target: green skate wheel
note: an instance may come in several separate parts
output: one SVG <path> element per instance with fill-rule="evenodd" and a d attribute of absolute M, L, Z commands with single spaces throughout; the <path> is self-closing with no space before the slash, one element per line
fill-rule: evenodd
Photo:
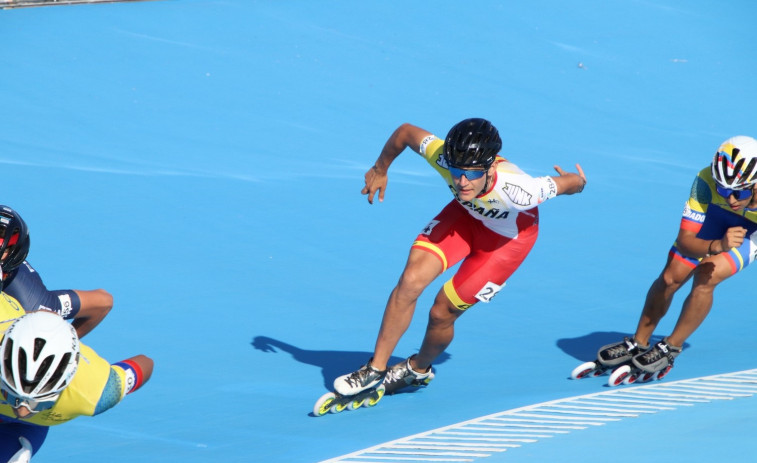
<path fill-rule="evenodd" d="M 366 399 L 365 398 L 359 399 L 357 398 L 353 400 L 347 405 L 347 407 L 350 411 L 355 410 L 361 407 L 364 403 Z"/>
<path fill-rule="evenodd" d="M 363 404 L 366 407 L 372 407 L 376 405 L 383 397 L 385 393 L 385 387 L 382 385 L 376 389 L 374 394 L 373 394 L 364 401 Z"/>
<path fill-rule="evenodd" d="M 330 407 L 329 412 L 332 413 L 339 413 L 343 411 L 347 408 L 348 404 L 341 404 L 337 402 Z"/>
<path fill-rule="evenodd" d="M 330 408 L 331 408 L 336 397 L 333 391 L 325 394 L 320 398 L 319 398 L 314 407 L 313 412 L 315 416 L 322 416 L 329 412 Z"/>

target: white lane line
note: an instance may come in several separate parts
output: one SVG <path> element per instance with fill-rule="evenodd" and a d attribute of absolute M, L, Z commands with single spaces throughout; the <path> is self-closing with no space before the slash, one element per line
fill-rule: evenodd
<path fill-rule="evenodd" d="M 395 440 L 325 461 L 320 463 L 437 462 L 473 462 L 524 445 L 532 444 L 555 435 L 577 432 L 590 426 L 599 426 L 622 419 L 720 400 L 732 400 L 751 396 L 757 392 L 757 369 L 671 382 L 665 382 L 641 386 L 623 387 L 609 391 L 555 400 L 493 414 Z"/>

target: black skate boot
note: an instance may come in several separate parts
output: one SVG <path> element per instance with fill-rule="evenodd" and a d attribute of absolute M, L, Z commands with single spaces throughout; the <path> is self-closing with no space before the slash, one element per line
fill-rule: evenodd
<path fill-rule="evenodd" d="M 683 348 L 669 345 L 666 338 L 655 344 L 649 349 L 634 356 L 632 360 L 633 366 L 647 376 L 656 374 L 656 379 L 661 379 L 673 366 L 674 360 L 681 352 Z"/>
<path fill-rule="evenodd" d="M 623 341 L 602 346 L 598 351 L 596 360 L 583 363 L 577 367 L 572 371 L 571 376 L 574 379 L 599 376 L 611 371 L 614 373 L 624 366 L 629 365 L 634 356 L 648 348 L 639 345 L 635 338 L 624 337 Z"/>
<path fill-rule="evenodd" d="M 362 366 L 359 370 L 339 377 L 334 380 L 334 390 L 338 393 L 345 396 L 351 396 L 379 385 L 387 374 L 387 370 L 378 370 L 371 365 L 372 357 L 366 365 Z"/>
<path fill-rule="evenodd" d="M 410 386 L 427 386 L 434 377 L 434 374 L 430 366 L 427 371 L 422 373 L 414 371 L 410 365 L 411 357 L 389 368 L 383 383 L 386 389 L 387 394 L 393 393 L 400 389 Z"/>
<path fill-rule="evenodd" d="M 645 347 L 639 345 L 635 338 L 625 337 L 622 342 L 606 345 L 599 349 L 597 356 L 599 363 L 607 370 L 611 369 L 624 363 L 630 362 L 634 356 L 643 351 Z"/>

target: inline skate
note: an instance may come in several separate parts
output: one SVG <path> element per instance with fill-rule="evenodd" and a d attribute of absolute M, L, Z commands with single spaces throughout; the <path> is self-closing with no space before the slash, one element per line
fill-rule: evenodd
<path fill-rule="evenodd" d="M 346 409 L 354 410 L 362 406 L 369 407 L 375 406 L 385 393 L 385 388 L 382 382 L 387 374 L 387 370 L 380 370 L 373 367 L 370 359 L 366 365 L 351 373 L 339 377 L 334 380 L 334 392 L 328 392 L 319 398 L 313 408 L 314 415 L 322 416 L 329 412 L 338 413 Z"/>
<path fill-rule="evenodd" d="M 598 351 L 596 360 L 584 363 L 576 367 L 571 373 L 571 378 L 576 379 L 599 376 L 616 369 L 631 362 L 634 356 L 638 354 L 643 350 L 634 338 L 625 337 L 623 341 L 602 346 Z"/>
<path fill-rule="evenodd" d="M 411 386 L 418 387 L 428 385 L 434 378 L 434 374 L 430 365 L 426 372 L 418 372 L 412 369 L 410 362 L 411 357 L 396 364 L 388 369 L 386 376 L 383 381 L 387 394 L 391 394 L 403 388 Z"/>
<path fill-rule="evenodd" d="M 615 369 L 610 376 L 607 384 L 612 387 L 622 384 L 631 384 L 635 382 L 645 382 L 655 380 L 660 380 L 667 375 L 674 365 L 674 360 L 681 352 L 683 348 L 670 345 L 666 339 L 656 343 L 650 348 L 634 356 L 629 363 L 624 364 Z"/>
<path fill-rule="evenodd" d="M 320 397 L 314 406 L 313 410 L 314 416 L 322 416 L 328 413 L 339 413 L 345 410 L 355 410 L 361 407 L 373 407 L 382 399 L 385 394 L 385 388 L 382 384 L 378 386 L 370 388 L 353 395 L 346 396 L 336 392 L 329 392 Z"/>

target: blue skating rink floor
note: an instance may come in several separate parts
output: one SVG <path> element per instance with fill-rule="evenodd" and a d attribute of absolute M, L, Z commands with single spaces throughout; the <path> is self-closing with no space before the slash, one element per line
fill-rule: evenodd
<path fill-rule="evenodd" d="M 420 433 L 519 408 L 609 391 L 604 378 L 569 380 L 570 371 L 604 345 L 634 331 L 648 286 L 661 271 L 694 177 L 724 139 L 739 134 L 757 136 L 757 53 L 754 38 L 755 2 L 674 1 L 394 2 L 207 0 L 153 1 L 0 10 L 0 155 L 3 203 L 20 210 L 30 226 L 34 244 L 29 258 L 51 288 L 106 288 L 115 295 L 115 309 L 85 341 L 112 362 L 143 352 L 157 362 L 151 382 L 109 412 L 53 428 L 34 462 L 320 462 Z M 503 154 L 532 175 L 551 175 L 555 164 L 571 171 L 580 162 L 589 180 L 584 194 L 554 199 L 541 206 L 541 236 L 529 258 L 490 305 L 480 304 L 458 321 L 456 339 L 435 366 L 437 377 L 429 388 L 385 398 L 377 407 L 317 418 L 310 415 L 314 403 L 336 376 L 359 367 L 371 354 L 386 299 L 397 280 L 414 236 L 451 198 L 440 178 L 410 150 L 391 167 L 385 202 L 371 206 L 360 193 L 364 176 L 394 128 L 408 121 L 443 136 L 456 121 L 473 116 L 491 118 L 503 136 Z M 749 461 L 757 447 L 754 438 L 757 397 L 741 397 L 620 420 L 475 458 L 473 450 L 401 461 L 604 462 L 617 457 L 696 462 Z M 669 376 L 657 385 L 757 368 L 757 314 L 751 302 L 755 280 L 751 270 L 720 285 L 710 317 L 693 336 Z M 413 323 L 395 353 L 397 360 L 418 350 L 432 298 L 449 274 L 436 281 L 421 298 Z M 677 296 L 657 335 L 671 331 L 688 287 Z M 391 454 L 365 461 L 394 461 Z"/>

